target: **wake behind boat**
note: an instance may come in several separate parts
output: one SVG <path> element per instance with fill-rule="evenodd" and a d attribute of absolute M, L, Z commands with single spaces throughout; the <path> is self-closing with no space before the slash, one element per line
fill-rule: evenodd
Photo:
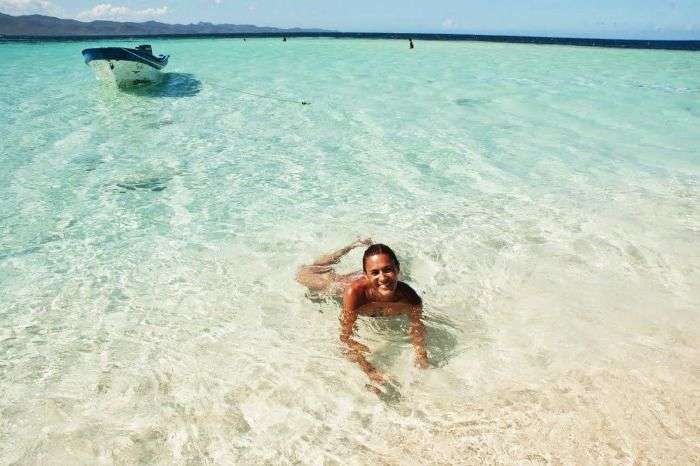
<path fill-rule="evenodd" d="M 81 51 L 86 63 L 91 66 L 100 80 L 115 82 L 119 86 L 125 86 L 142 83 L 148 83 L 158 81 L 161 76 L 161 70 L 167 65 L 169 56 L 165 55 L 153 56 L 151 45 L 140 45 L 135 48 L 111 47 L 91 48 Z"/>

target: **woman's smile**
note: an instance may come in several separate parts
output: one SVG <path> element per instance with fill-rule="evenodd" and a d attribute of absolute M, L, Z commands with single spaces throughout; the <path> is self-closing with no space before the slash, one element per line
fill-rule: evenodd
<path fill-rule="evenodd" d="M 388 300 L 394 297 L 398 282 L 398 269 L 396 265 L 388 254 L 377 254 L 367 258 L 365 264 L 365 275 L 376 297 L 382 300 Z"/>

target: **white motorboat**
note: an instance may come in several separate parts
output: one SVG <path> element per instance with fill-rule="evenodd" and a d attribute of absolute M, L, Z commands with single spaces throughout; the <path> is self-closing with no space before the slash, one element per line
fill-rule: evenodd
<path fill-rule="evenodd" d="M 148 83 L 158 81 L 161 76 L 161 72 L 168 62 L 169 56 L 165 55 L 153 56 L 151 45 L 140 45 L 135 48 L 111 47 L 91 48 L 81 51 L 86 63 L 92 67 L 99 80 L 112 81 L 119 86 L 127 86 L 142 83 Z"/>

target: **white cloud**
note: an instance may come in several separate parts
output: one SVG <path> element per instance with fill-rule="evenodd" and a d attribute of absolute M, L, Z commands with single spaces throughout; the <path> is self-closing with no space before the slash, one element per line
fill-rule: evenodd
<path fill-rule="evenodd" d="M 89 10 L 84 11 L 78 14 L 77 18 L 83 20 L 95 20 L 99 19 L 103 20 L 134 21 L 139 21 L 153 19 L 164 15 L 168 13 L 168 7 L 164 6 L 157 8 L 149 8 L 141 10 L 134 10 L 126 6 L 119 6 L 106 3 L 108 4 L 99 4 Z"/>
<path fill-rule="evenodd" d="M 446 18 L 442 23 L 443 28 L 448 29 L 455 29 L 457 26 L 456 22 L 451 18 Z"/>
<path fill-rule="evenodd" d="M 59 9 L 49 1 L 45 0 L 0 0 L 0 12 L 13 15 L 34 14 L 44 14 L 55 15 L 59 14 Z"/>

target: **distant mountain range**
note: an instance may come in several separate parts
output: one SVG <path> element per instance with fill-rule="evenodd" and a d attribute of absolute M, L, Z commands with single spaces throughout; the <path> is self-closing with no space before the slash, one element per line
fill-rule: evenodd
<path fill-rule="evenodd" d="M 97 20 L 89 22 L 38 15 L 14 16 L 0 13 L 0 35 L 11 36 L 113 36 L 136 35 L 140 36 L 157 35 L 222 34 L 255 33 L 279 33 L 332 32 L 320 29 L 305 29 L 297 28 L 285 29 L 270 27 L 259 27 L 252 25 L 220 24 L 205 23 L 201 22 L 196 24 L 167 24 L 154 21 L 138 22 L 122 22 Z"/>

